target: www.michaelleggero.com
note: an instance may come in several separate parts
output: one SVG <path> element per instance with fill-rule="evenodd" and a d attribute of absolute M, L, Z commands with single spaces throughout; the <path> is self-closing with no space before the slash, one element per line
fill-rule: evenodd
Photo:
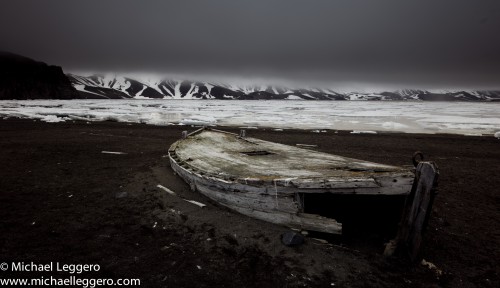
<path fill-rule="evenodd" d="M 23 262 L 4 262 L 0 264 L 0 286 L 13 287 L 13 286 L 26 287 L 38 287 L 47 286 L 51 287 L 62 286 L 79 286 L 85 288 L 93 288 L 101 286 L 141 286 L 141 279 L 130 279 L 126 278 L 118 279 L 101 278 L 83 277 L 91 273 L 100 271 L 100 266 L 97 264 L 64 264 L 57 262 L 52 262 L 45 264 L 36 264 L 32 262 L 27 263 Z M 35 273 L 47 273 L 70 274 L 65 277 L 63 276 L 57 277 L 53 276 L 23 277 L 21 275 L 27 272 Z M 7 272 L 15 272 L 10 273 L 9 278 L 5 277 Z M 18 278 L 16 272 L 20 272 Z"/>

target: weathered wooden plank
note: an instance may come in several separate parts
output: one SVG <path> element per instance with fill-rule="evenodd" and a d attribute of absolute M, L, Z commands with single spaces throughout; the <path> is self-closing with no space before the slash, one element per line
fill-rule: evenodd
<path fill-rule="evenodd" d="M 255 178 L 237 179 L 234 181 L 229 181 L 211 176 L 198 174 L 200 173 L 196 171 L 189 171 L 189 174 L 196 174 L 200 179 L 204 185 L 214 186 L 220 189 L 235 192 L 265 194 L 274 194 L 277 187 L 279 194 L 312 193 L 356 194 L 363 195 L 403 195 L 409 193 L 414 179 L 406 176 L 396 177 L 380 177 L 370 183 L 383 183 L 382 186 L 375 184 L 370 184 L 371 187 L 358 187 L 362 185 L 353 184 L 339 185 L 336 187 L 324 187 L 311 185 L 310 187 L 306 185 L 297 187 L 293 184 L 293 180 L 283 179 L 279 179 L 273 183 L 269 181 L 257 180 Z M 188 169 L 181 167 L 180 168 L 188 171 Z M 288 180 L 291 184 L 285 184 Z M 171 162 L 176 160 L 171 158 Z M 187 163 L 185 166 L 189 166 Z"/>
<path fill-rule="evenodd" d="M 344 177 L 346 178 L 323 179 L 319 178 L 319 179 L 312 178 L 308 179 L 293 179 L 289 182 L 295 187 L 303 189 L 309 189 L 340 188 L 346 188 L 369 187 L 378 188 L 379 186 L 373 178 L 350 178 Z"/>
<path fill-rule="evenodd" d="M 405 207 L 399 227 L 398 233 L 395 239 L 386 248 L 385 255 L 390 255 L 399 252 L 406 254 L 412 260 L 416 260 L 421 246 L 422 239 L 432 208 L 433 201 L 436 194 L 437 183 L 439 175 L 439 171 L 435 163 L 431 162 L 420 162 L 416 168 L 415 180 L 412 189 L 405 202 Z"/>
<path fill-rule="evenodd" d="M 229 193 L 231 192 L 213 190 L 206 186 L 199 185 L 196 190 L 217 202 L 225 204 L 228 206 L 232 205 L 244 208 L 267 211 L 279 211 L 291 213 L 298 213 L 298 207 L 292 196 L 286 197 L 276 197 L 269 195 L 263 195 L 259 197 L 246 197 L 241 193 Z"/>
<path fill-rule="evenodd" d="M 191 136 L 199 133 L 202 132 L 202 131 L 208 129 L 205 127 L 201 127 L 203 128 L 200 128 L 186 135 L 187 136 Z"/>
<path fill-rule="evenodd" d="M 300 229 L 336 234 L 342 234 L 342 224 L 337 222 L 336 220 L 316 215 L 301 213 L 294 214 L 290 213 L 272 212 L 261 211 L 237 207 L 232 208 L 242 214 L 265 221 L 290 227 Z"/>
<path fill-rule="evenodd" d="M 298 212 L 297 204 L 294 201 L 294 194 L 288 194 L 285 195 L 280 193 L 276 194 L 254 193 L 231 192 L 227 190 L 222 186 L 216 186 L 204 179 L 192 174 L 187 170 L 177 165 L 173 164 L 173 168 L 191 187 L 217 202 L 222 202 L 228 205 L 236 205 L 253 209 L 266 210 L 264 209 L 274 210 L 278 209 L 284 211 L 294 213 Z M 261 189 L 261 193 L 265 190 Z"/>
<path fill-rule="evenodd" d="M 296 144 L 297 147 L 310 149 L 315 148 L 319 147 L 317 145 L 309 144 Z"/>

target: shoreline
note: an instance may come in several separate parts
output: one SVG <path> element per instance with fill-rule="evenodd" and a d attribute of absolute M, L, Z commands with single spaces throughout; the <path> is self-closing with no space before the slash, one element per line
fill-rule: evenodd
<path fill-rule="evenodd" d="M 0 118 L 0 121 L 29 121 L 51 124 L 63 123 L 68 124 L 85 124 L 89 125 L 93 123 L 118 123 L 126 125 L 142 125 L 154 127 L 184 127 L 187 129 L 197 129 L 207 127 L 216 129 L 239 130 L 243 129 L 251 131 L 254 130 L 266 130 L 278 132 L 288 132 L 292 131 L 317 134 L 326 133 L 353 134 L 387 135 L 396 134 L 423 135 L 450 136 L 481 137 L 495 137 L 494 135 L 499 132 L 477 134 L 471 133 L 462 134 L 456 133 L 448 133 L 440 132 L 430 133 L 397 131 L 371 130 L 349 130 L 325 128 L 307 128 L 302 129 L 298 128 L 280 128 L 269 126 L 240 126 L 236 125 L 232 126 L 220 125 L 195 125 L 172 123 L 165 125 L 159 125 L 148 123 L 125 122 L 110 120 L 87 120 L 75 119 L 53 122 L 40 119 L 26 118 L 13 116 L 9 117 Z"/>

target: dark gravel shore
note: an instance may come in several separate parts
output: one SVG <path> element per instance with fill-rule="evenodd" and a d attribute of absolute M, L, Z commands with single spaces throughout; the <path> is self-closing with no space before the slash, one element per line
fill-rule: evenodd
<path fill-rule="evenodd" d="M 309 235 L 304 245 L 293 248 L 285 247 L 280 240 L 280 235 L 289 229 L 246 217 L 230 211 L 191 191 L 183 181 L 172 173 L 166 156 L 168 147 L 181 136 L 181 131 L 196 129 L 184 126 L 163 127 L 110 122 L 94 123 L 46 123 L 29 120 L 9 119 L 0 121 L 0 262 L 18 261 L 40 263 L 57 262 L 71 264 L 100 264 L 100 272 L 88 272 L 78 276 L 90 278 L 140 278 L 144 287 L 333 287 L 395 287 L 500 287 L 499 267 L 500 251 L 500 141 L 492 137 L 470 137 L 455 135 L 388 134 L 350 134 L 345 131 L 320 133 L 300 131 L 247 130 L 247 136 L 288 144 L 316 144 L 320 151 L 393 165 L 411 165 L 411 156 L 416 149 L 422 151 L 428 159 L 437 162 L 440 169 L 439 193 L 436 199 L 422 251 L 422 258 L 434 264 L 441 273 L 419 263 L 411 264 L 403 260 L 382 258 L 383 246 L 395 229 L 390 220 L 375 229 L 362 229 L 365 217 L 367 223 L 397 206 L 398 200 L 372 199 L 366 203 L 347 199 L 346 213 L 360 216 L 353 220 L 352 230 L 343 237 L 327 237 L 323 235 Z M 159 183 L 186 198 L 205 203 L 208 207 L 201 208 L 156 188 Z M 0 277 L 48 277 L 52 274 L 20 272 L 14 275 L 0 272 Z M 103 151 L 125 152 L 121 155 L 100 153 Z M 327 239 L 329 244 L 319 243 L 314 237 Z"/>

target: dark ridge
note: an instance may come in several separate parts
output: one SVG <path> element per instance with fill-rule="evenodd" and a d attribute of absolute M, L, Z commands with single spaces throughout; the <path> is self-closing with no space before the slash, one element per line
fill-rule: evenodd
<path fill-rule="evenodd" d="M 471 101 L 475 100 L 476 97 L 475 97 L 470 94 L 466 92 L 457 92 L 455 93 L 449 93 L 445 94 L 437 93 L 419 94 L 419 99 L 427 101 Z"/>
<path fill-rule="evenodd" d="M 103 95 L 98 95 L 90 92 L 82 91 L 78 91 L 81 100 L 82 99 L 111 99 L 107 96 Z"/>
<path fill-rule="evenodd" d="M 191 83 L 187 81 L 183 81 L 180 85 L 180 88 L 179 89 L 181 93 L 182 96 L 183 94 L 183 97 L 188 93 L 191 88 Z"/>
<path fill-rule="evenodd" d="M 139 82 L 132 79 L 126 78 L 126 79 L 130 84 L 130 88 L 129 86 L 126 90 L 128 94 L 132 96 L 132 97 L 138 95 L 136 94 L 142 90 L 143 90 L 143 84 Z"/>
<path fill-rule="evenodd" d="M 91 99 L 103 99 L 101 98 L 110 99 L 117 99 L 130 98 L 133 96 L 130 96 L 125 93 L 111 88 L 99 87 L 89 86 L 85 86 L 85 91 L 88 91 L 92 93 L 89 93 L 78 91 L 80 95 L 79 99 L 80 98 Z M 82 95 L 84 95 L 87 97 L 82 97 Z"/>
<path fill-rule="evenodd" d="M 168 86 L 167 85 L 165 81 L 164 81 L 162 82 L 161 82 L 158 86 L 164 95 L 170 95 L 171 92 L 173 95 L 173 89 L 172 89 Z"/>
<path fill-rule="evenodd" d="M 266 100 L 277 99 L 284 99 L 288 96 L 286 95 L 278 95 L 264 91 L 255 91 L 257 92 L 253 92 L 240 97 L 239 99 L 248 100 L 263 100 L 268 99 Z"/>
<path fill-rule="evenodd" d="M 382 95 L 388 98 L 388 99 L 395 100 L 403 100 L 404 98 L 400 95 L 396 93 L 392 92 L 381 92 L 383 93 L 379 93 Z"/>
<path fill-rule="evenodd" d="M 175 91 L 174 86 L 175 88 L 176 83 L 170 80 L 168 80 L 161 82 L 159 85 L 160 89 L 166 96 L 175 95 Z"/>
<path fill-rule="evenodd" d="M 194 93 L 193 94 L 194 97 L 201 99 L 208 99 L 209 94 L 209 90 L 208 89 L 205 85 L 204 83 L 196 82 L 193 84 L 198 87 L 198 91 Z"/>
<path fill-rule="evenodd" d="M 211 95 L 215 97 L 217 99 L 227 99 L 227 98 L 223 96 L 228 96 L 233 97 L 236 99 L 244 99 L 245 93 L 244 93 L 240 91 L 234 91 L 230 89 L 219 86 L 214 86 L 211 90 Z"/>
<path fill-rule="evenodd" d="M 156 90 L 150 87 L 147 87 L 141 94 L 143 95 L 141 96 L 152 98 L 163 98 L 164 96 Z"/>
<path fill-rule="evenodd" d="M 129 95 L 121 91 L 111 88 L 104 87 L 98 86 L 93 86 L 89 85 L 81 80 L 78 76 L 70 74 L 66 74 L 69 80 L 73 85 L 83 85 L 83 91 L 77 91 L 78 95 L 75 99 L 115 99 L 132 98 Z M 93 83 L 97 83 L 97 84 L 101 83 L 98 76 L 91 76 L 87 77 L 88 81 Z"/>
<path fill-rule="evenodd" d="M 197 93 L 200 95 L 208 95 L 209 93 L 209 91 L 207 87 L 202 83 L 196 83 L 196 84 L 199 88 Z"/>
<path fill-rule="evenodd" d="M 18 100 L 35 99 L 69 99 L 80 98 L 80 95 L 72 85 L 67 77 L 63 72 L 62 68 L 57 66 L 50 66 L 42 62 L 38 62 L 25 57 L 7 52 L 0 52 L 0 100 L 14 99 Z"/>

